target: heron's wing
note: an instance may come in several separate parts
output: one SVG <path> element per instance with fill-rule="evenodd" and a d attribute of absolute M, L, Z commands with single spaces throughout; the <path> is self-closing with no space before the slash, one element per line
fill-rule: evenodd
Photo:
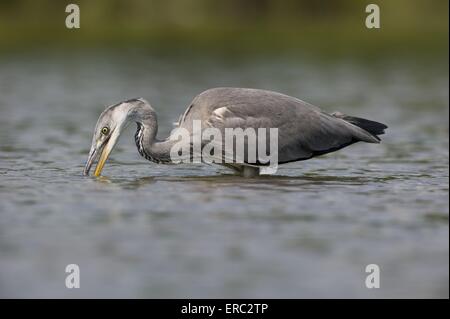
<path fill-rule="evenodd" d="M 232 107 L 236 112 L 240 109 L 245 110 L 240 116 L 246 117 L 258 116 L 262 108 L 271 113 L 271 117 L 282 115 L 278 113 L 284 112 L 291 107 L 295 107 L 298 104 L 303 104 L 305 108 L 320 111 L 320 109 L 312 105 L 292 97 L 279 93 L 271 91 L 257 89 L 237 88 L 215 88 L 207 90 L 196 96 L 180 117 L 177 123 L 179 127 L 183 127 L 191 131 L 193 120 L 207 121 L 215 110 L 225 107 L 228 108 Z"/>
<path fill-rule="evenodd" d="M 378 141 L 374 136 L 355 126 L 340 119 L 335 118 L 325 113 L 307 109 L 302 109 L 286 110 L 286 112 L 272 116 L 272 112 L 265 112 L 263 108 L 258 115 L 253 114 L 248 116 L 245 107 L 229 107 L 216 109 L 206 123 L 207 127 L 215 127 L 224 131 L 225 128 L 266 128 L 267 132 L 270 132 L 270 128 L 278 128 L 278 161 L 281 163 L 306 159 L 340 149 L 358 141 L 363 141 L 377 143 Z"/>
<path fill-rule="evenodd" d="M 205 96 L 193 100 L 193 105 L 184 115 L 184 121 L 182 125 L 189 127 L 189 122 L 193 119 L 200 119 L 205 127 L 212 127 L 217 128 L 224 132 L 226 128 L 251 128 L 255 129 L 264 128 L 268 131 L 272 128 L 278 128 L 278 162 L 282 163 L 306 159 L 340 149 L 358 141 L 374 143 L 380 142 L 376 137 L 364 130 L 344 120 L 322 112 L 319 108 L 295 98 L 275 92 L 251 89 L 218 88 L 204 92 Z"/>

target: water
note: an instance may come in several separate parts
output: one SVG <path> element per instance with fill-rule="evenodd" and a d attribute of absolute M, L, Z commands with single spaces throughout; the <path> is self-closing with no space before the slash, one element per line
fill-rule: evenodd
<path fill-rule="evenodd" d="M 138 53 L 105 56 L 96 54 L 64 58 L 46 55 L 2 57 L 0 65 L 0 297 L 378 297 L 448 297 L 449 224 L 448 187 L 449 158 L 448 119 L 448 69 L 415 63 L 388 61 L 368 66 L 362 63 L 267 59 L 236 61 L 194 58 L 183 59 L 147 57 Z M 162 166 L 147 162 L 138 155 L 133 141 L 134 127 L 124 134 L 100 178 L 81 176 L 96 121 L 104 106 L 132 97 L 141 96 L 149 100 L 158 113 L 161 137 L 169 133 L 171 126 L 195 95 L 209 87 L 237 86 L 273 89 L 304 99 L 330 112 L 335 110 L 384 122 L 390 127 L 381 145 L 359 144 L 317 159 L 282 166 L 277 175 L 248 179 L 233 176 L 225 168 L 203 165 Z M 72 263 L 79 264 L 81 272 L 81 289 L 65 289 L 65 266 Z M 381 289 L 367 289 L 365 267 L 373 262 L 381 267 Z"/>

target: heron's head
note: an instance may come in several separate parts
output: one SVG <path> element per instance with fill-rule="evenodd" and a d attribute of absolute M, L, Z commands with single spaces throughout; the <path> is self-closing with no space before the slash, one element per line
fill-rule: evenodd
<path fill-rule="evenodd" d="M 140 107 L 144 106 L 151 107 L 143 98 L 137 98 L 135 99 L 127 100 L 108 107 L 102 112 L 95 127 L 90 152 L 84 170 L 84 175 L 88 175 L 91 167 L 98 158 L 98 163 L 95 170 L 94 175 L 99 176 L 109 155 L 116 144 L 123 130 L 127 127 L 129 123 L 133 121 Z"/>

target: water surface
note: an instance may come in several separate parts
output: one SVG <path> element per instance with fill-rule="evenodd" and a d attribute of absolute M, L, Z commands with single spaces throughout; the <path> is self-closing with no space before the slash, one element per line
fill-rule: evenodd
<path fill-rule="evenodd" d="M 236 61 L 194 58 L 179 59 L 150 57 L 138 52 L 120 55 L 93 54 L 60 58 L 53 56 L 3 57 L 0 61 L 0 297 L 7 297 L 403 297 L 448 297 L 448 216 L 449 157 L 448 122 L 448 70 L 432 66 L 394 61 L 368 65 L 344 61 L 322 63 L 312 60 L 278 61 L 271 59 Z M 81 176 L 88 152 L 93 128 L 104 106 L 139 95 L 149 100 L 159 115 L 160 137 L 169 134 L 171 126 L 195 95 L 209 87 L 238 86 L 271 89 L 301 98 L 331 112 L 335 110 L 388 123 L 390 129 L 380 145 L 358 144 L 317 159 L 284 165 L 276 175 L 245 180 L 218 166 L 198 165 L 163 166 L 150 163 L 139 157 L 133 141 L 134 127 L 125 132 L 100 178 Z M 65 289 L 65 265 L 77 263 L 81 270 L 81 289 Z M 381 269 L 381 289 L 365 288 L 365 265 L 377 263 Z"/>

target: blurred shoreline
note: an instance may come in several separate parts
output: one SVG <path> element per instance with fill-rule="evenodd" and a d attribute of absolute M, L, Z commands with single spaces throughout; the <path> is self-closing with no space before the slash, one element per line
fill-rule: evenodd
<path fill-rule="evenodd" d="M 153 55 L 189 56 L 202 55 L 213 55 L 229 57 L 252 56 L 288 57 L 309 56 L 323 59 L 350 58 L 374 59 L 390 57 L 405 57 L 448 60 L 448 1 L 437 0 L 433 1 L 415 0 L 377 1 L 381 11 L 381 29 L 369 29 L 365 28 L 365 2 L 344 0 L 334 1 L 275 1 L 271 0 L 253 1 L 228 1 L 224 3 L 200 0 L 186 2 L 181 0 L 161 1 L 115 0 L 77 1 L 81 12 L 81 29 L 69 29 L 65 28 L 65 2 L 20 0 L 16 1 L 1 1 L 0 6 L 0 55 L 16 54 L 26 52 L 54 51 L 60 53 L 106 50 L 118 52 L 130 50 L 141 50 Z"/>

